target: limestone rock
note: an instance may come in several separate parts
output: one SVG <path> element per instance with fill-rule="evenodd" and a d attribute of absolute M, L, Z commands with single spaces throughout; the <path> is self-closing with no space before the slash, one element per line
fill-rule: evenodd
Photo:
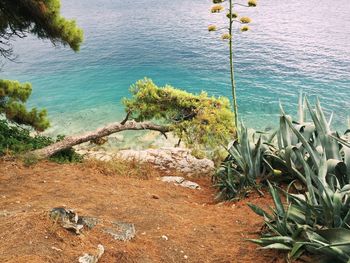
<path fill-rule="evenodd" d="M 128 160 L 136 160 L 142 162 L 146 162 L 151 163 L 160 168 L 164 170 L 172 170 L 172 169 L 190 176 L 211 175 L 214 170 L 214 164 L 211 160 L 207 159 L 198 159 L 192 155 L 189 149 L 170 147 L 162 147 L 164 148 L 142 150 L 138 151 L 134 150 L 125 150 L 119 151 L 116 155 L 117 158 Z"/>
<path fill-rule="evenodd" d="M 50 218 L 57 223 L 58 223 L 65 229 L 74 231 L 77 234 L 81 234 L 81 231 L 85 225 L 88 229 L 92 229 L 98 223 L 98 219 L 93 217 L 85 216 L 78 216 L 78 215 L 74 210 L 61 207 L 56 207 L 58 208 L 53 208 L 49 213 Z"/>
<path fill-rule="evenodd" d="M 186 181 L 184 181 L 179 185 L 186 188 L 195 189 L 200 189 L 200 187 L 197 183 L 190 181 L 184 180 Z"/>
<path fill-rule="evenodd" d="M 104 249 L 103 245 L 99 244 L 98 246 L 96 255 L 92 255 L 85 253 L 83 256 L 79 257 L 79 263 L 97 263 L 98 261 L 104 253 Z"/>
<path fill-rule="evenodd" d="M 78 223 L 78 218 L 79 220 L 78 214 L 71 209 L 66 209 L 62 207 L 57 207 L 59 208 L 54 208 L 50 211 L 49 215 L 52 220 L 59 223 L 65 229 L 74 231 L 77 234 L 81 234 L 81 230 L 84 226 L 83 225 Z"/>
<path fill-rule="evenodd" d="M 165 176 L 161 178 L 161 181 L 169 183 L 173 183 L 176 185 L 178 185 L 186 188 L 195 189 L 200 189 L 200 187 L 197 183 L 190 181 L 184 179 L 186 178 L 175 176 Z"/>
<path fill-rule="evenodd" d="M 112 222 L 112 226 L 111 228 L 107 228 L 103 231 L 111 235 L 114 239 L 122 241 L 128 241 L 132 239 L 136 236 L 136 232 L 134 224 L 122 222 Z"/>
<path fill-rule="evenodd" d="M 180 184 L 186 180 L 182 177 L 176 176 L 165 176 L 161 178 L 161 181 L 169 183 L 173 183 Z"/>

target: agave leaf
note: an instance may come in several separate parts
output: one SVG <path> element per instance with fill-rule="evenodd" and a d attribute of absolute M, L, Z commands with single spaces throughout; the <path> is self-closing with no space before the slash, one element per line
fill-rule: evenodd
<path fill-rule="evenodd" d="M 342 213 L 342 197 L 341 193 L 337 192 L 335 192 L 333 196 L 332 205 L 333 203 L 333 216 L 334 226 L 336 227 L 340 227 L 342 224 L 341 211 Z"/>
<path fill-rule="evenodd" d="M 343 147 L 344 157 L 344 162 L 346 166 L 347 170 L 346 172 L 348 177 L 348 183 L 350 180 L 350 148 L 348 147 Z"/>
<path fill-rule="evenodd" d="M 275 131 L 270 135 L 266 141 L 266 143 L 271 144 L 273 140 L 276 136 L 278 132 L 277 130 Z"/>
<path fill-rule="evenodd" d="M 298 115 L 299 123 L 302 124 L 304 123 L 306 119 L 304 105 L 304 101 L 302 92 L 300 92 L 298 100 Z"/>
<path fill-rule="evenodd" d="M 335 136 L 331 134 L 330 136 L 337 141 L 343 145 L 349 148 L 350 148 L 350 143 L 343 139 Z"/>
<path fill-rule="evenodd" d="M 347 171 L 347 167 L 345 163 L 342 161 L 335 159 L 328 159 L 327 162 L 327 173 L 334 174 L 337 176 L 341 176 L 346 175 Z"/>
<path fill-rule="evenodd" d="M 291 250 L 292 247 L 281 243 L 276 243 L 272 244 L 265 246 L 259 249 L 272 249 L 283 250 L 287 250 L 287 251 Z"/>
<path fill-rule="evenodd" d="M 247 128 L 242 124 L 241 127 L 242 133 L 240 138 L 241 152 L 244 160 L 247 165 L 248 169 L 251 167 L 253 167 L 252 152 L 251 151 L 250 144 L 248 136 Z"/>
<path fill-rule="evenodd" d="M 322 201 L 322 210 L 320 216 L 319 214 L 319 218 L 325 218 L 325 222 L 323 222 L 325 226 L 332 227 L 334 223 L 334 213 L 333 215 L 334 207 L 332 198 L 333 192 L 331 191 L 327 191 L 326 186 L 316 177 L 313 178 L 313 179 L 317 186 L 318 192 L 318 196 L 320 197 L 320 201 Z"/>
<path fill-rule="evenodd" d="M 284 234 L 284 232 L 283 234 L 280 230 L 276 225 L 277 224 L 270 223 L 268 220 L 268 218 L 265 218 L 265 223 L 273 233 L 276 233 L 274 234 L 280 236 Z"/>
<path fill-rule="evenodd" d="M 332 229 L 328 229 L 318 230 L 317 233 L 322 239 L 327 241 L 325 245 L 324 243 L 319 249 L 319 250 L 323 250 L 329 254 L 333 255 L 340 260 L 342 261 L 339 262 L 347 262 L 350 258 L 350 230 L 346 229 L 334 228 Z"/>
<path fill-rule="evenodd" d="M 311 159 L 313 160 L 314 164 L 317 164 L 319 161 L 319 157 L 318 157 L 316 152 L 312 149 L 310 145 L 306 140 L 301 134 L 300 132 L 296 130 L 291 122 L 291 121 L 286 118 L 285 119 L 286 121 L 289 126 L 296 135 L 303 145 L 310 155 Z"/>
<path fill-rule="evenodd" d="M 321 107 L 319 99 L 317 97 L 316 102 L 316 113 L 318 116 L 321 124 L 325 133 L 326 134 L 330 134 L 330 129 L 329 124 L 325 117 L 324 113 Z"/>
<path fill-rule="evenodd" d="M 305 176 L 296 169 L 292 167 L 291 169 L 291 173 L 295 175 L 299 180 L 305 184 L 306 184 L 306 181 Z M 281 158 L 278 156 L 274 154 L 266 154 L 266 156 L 268 156 L 272 158 L 277 162 L 283 166 L 284 166 L 290 169 L 287 165 L 285 161 Z"/>
<path fill-rule="evenodd" d="M 291 169 L 293 167 L 295 167 L 293 157 L 294 151 L 298 148 L 295 146 L 290 145 L 285 148 L 285 158 L 287 166 Z"/>
<path fill-rule="evenodd" d="M 302 243 L 296 242 L 293 247 L 288 256 L 289 258 L 293 260 L 299 258 L 302 254 L 304 251 L 304 247 L 303 249 L 304 244 Z"/>
<path fill-rule="evenodd" d="M 237 165 L 243 169 L 244 169 L 244 162 L 241 155 L 238 151 L 236 147 L 235 146 L 231 146 L 233 147 L 230 147 L 229 152 L 235 161 Z"/>
<path fill-rule="evenodd" d="M 280 122 L 280 130 L 281 141 L 281 145 L 280 149 L 284 148 L 290 145 L 291 145 L 291 139 L 292 137 L 290 131 L 286 122 L 286 118 L 292 119 L 291 118 L 291 117 L 286 115 L 282 106 L 280 102 L 280 109 L 281 113 Z"/>
<path fill-rule="evenodd" d="M 340 190 L 340 193 L 347 194 L 349 194 L 350 190 L 350 184 L 348 184 L 344 185 Z"/>
<path fill-rule="evenodd" d="M 314 187 L 312 183 L 312 179 L 313 173 L 309 166 L 305 161 L 303 157 L 302 156 L 299 158 L 302 163 L 303 164 L 306 181 L 306 184 L 308 191 L 310 199 L 312 205 L 317 206 L 318 204 L 315 194 L 314 189 Z"/>
<path fill-rule="evenodd" d="M 327 183 L 326 179 L 328 170 L 328 166 L 325 153 L 324 153 L 320 159 L 319 167 L 318 172 L 318 177 L 322 184 L 326 186 L 327 184 Z"/>
<path fill-rule="evenodd" d="M 254 163 L 253 169 L 254 171 L 253 173 L 255 177 L 254 179 L 259 177 L 260 176 L 261 164 L 262 159 L 261 156 L 262 149 L 261 151 L 262 141 L 260 136 L 259 139 L 255 147 L 253 155 L 254 157 L 253 163 Z"/>
<path fill-rule="evenodd" d="M 278 216 L 284 217 L 285 211 L 281 200 L 277 190 L 272 186 L 270 182 L 268 182 L 269 189 L 271 194 L 274 201 L 274 202 Z"/>
<path fill-rule="evenodd" d="M 251 203 L 248 203 L 248 206 L 257 214 L 261 216 L 267 217 L 269 220 L 273 220 L 273 217 L 266 212 L 261 208 Z"/>
<path fill-rule="evenodd" d="M 346 229 L 336 228 L 333 228 L 329 229 L 325 229 L 316 231 L 318 235 L 322 236 L 325 240 L 327 240 L 330 245 L 335 244 L 346 243 L 350 243 L 350 230 Z M 346 253 L 350 253 L 350 246 L 345 246 L 347 247 L 342 248 Z M 340 246 L 342 245 L 337 245 Z"/>
<path fill-rule="evenodd" d="M 327 158 L 332 159 L 342 160 L 340 154 L 340 147 L 339 143 L 335 140 L 328 134 L 321 137 L 327 156 Z"/>
<path fill-rule="evenodd" d="M 330 127 L 333 119 L 334 114 L 332 113 L 334 112 L 332 112 L 328 122 L 328 127 Z"/>
<path fill-rule="evenodd" d="M 265 244 L 281 243 L 286 244 L 293 244 L 294 242 L 294 241 L 291 237 L 287 236 L 274 236 L 272 237 L 266 237 L 260 238 L 260 241 L 264 243 Z"/>
<path fill-rule="evenodd" d="M 316 114 L 316 111 L 313 110 L 307 98 L 305 99 L 307 107 L 309 111 L 309 112 L 314 124 L 315 124 L 316 129 L 318 132 L 322 132 L 324 135 L 325 133 L 326 132 L 324 127 L 322 126 L 321 122 Z"/>
<path fill-rule="evenodd" d="M 294 205 L 292 206 L 290 206 L 289 213 L 289 219 L 298 224 L 304 224 L 306 223 L 305 212 L 302 210 L 298 208 Z"/>
<path fill-rule="evenodd" d="M 283 138 L 281 128 L 279 131 L 278 129 L 277 136 L 277 144 L 279 149 L 282 149 L 283 147 Z"/>
<path fill-rule="evenodd" d="M 312 123 L 304 123 L 304 124 L 300 130 L 299 130 L 300 132 L 304 137 L 307 141 L 311 141 L 310 140 L 314 134 L 315 130 L 315 125 Z"/>
<path fill-rule="evenodd" d="M 306 229 L 305 234 L 307 238 L 310 242 L 316 242 L 321 245 L 324 246 L 328 244 L 329 243 L 327 239 L 323 238 L 321 235 L 316 232 L 308 230 L 307 231 Z"/>

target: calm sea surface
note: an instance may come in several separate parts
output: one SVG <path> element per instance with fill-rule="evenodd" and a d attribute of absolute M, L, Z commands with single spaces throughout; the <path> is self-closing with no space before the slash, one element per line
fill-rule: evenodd
<path fill-rule="evenodd" d="M 227 43 L 223 42 L 218 34 L 207 32 L 207 26 L 212 23 L 223 24 L 226 20 L 220 15 L 213 15 L 209 11 L 211 5 L 209 0 L 72 0 L 62 0 L 62 10 L 66 17 L 75 18 L 85 32 L 85 41 L 80 52 L 76 54 L 67 48 L 53 48 L 50 42 L 31 38 L 15 42 L 15 51 L 18 55 L 18 63 L 6 62 L 0 73 L 0 77 L 32 82 L 34 91 L 29 105 L 48 108 L 52 124 L 51 133 L 69 133 L 92 129 L 109 122 L 122 119 L 124 115 L 120 99 L 128 95 L 128 87 L 140 78 L 151 77 L 157 85 L 167 84 L 193 92 L 204 90 L 213 95 L 230 96 Z M 296 0 L 292 1 L 278 0 L 260 0 L 257 8 L 239 8 L 237 12 L 252 17 L 251 32 L 235 35 L 235 57 L 240 117 L 250 126 L 257 128 L 273 125 L 278 119 L 278 102 L 282 102 L 290 113 L 295 114 L 298 94 L 301 90 L 313 97 L 318 95 L 328 114 L 333 111 L 335 115 L 334 125 L 344 130 L 346 119 L 350 114 L 350 6 L 347 0 Z"/>

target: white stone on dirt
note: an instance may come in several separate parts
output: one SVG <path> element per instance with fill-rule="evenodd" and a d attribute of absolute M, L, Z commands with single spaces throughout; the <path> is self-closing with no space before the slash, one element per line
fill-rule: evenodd
<path fill-rule="evenodd" d="M 161 178 L 161 181 L 169 183 L 173 183 L 180 184 L 184 181 L 186 180 L 182 177 L 176 176 L 165 176 Z"/>
<path fill-rule="evenodd" d="M 96 255 L 92 255 L 85 253 L 83 256 L 79 257 L 79 263 L 97 263 L 98 261 L 104 253 L 104 249 L 103 245 L 99 244 L 98 246 Z"/>
<path fill-rule="evenodd" d="M 175 176 L 165 176 L 161 178 L 161 181 L 168 183 L 173 183 L 176 185 L 178 185 L 186 188 L 195 189 L 200 189 L 200 187 L 197 183 L 190 181 L 184 179 L 186 178 Z"/>
<path fill-rule="evenodd" d="M 187 181 L 182 182 L 180 185 L 180 186 L 192 189 L 200 189 L 200 187 L 197 183 L 189 181 L 185 180 Z"/>

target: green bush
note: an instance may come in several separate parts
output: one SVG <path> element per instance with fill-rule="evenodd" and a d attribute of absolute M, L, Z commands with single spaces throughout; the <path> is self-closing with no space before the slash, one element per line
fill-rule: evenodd
<path fill-rule="evenodd" d="M 59 140 L 63 139 L 63 136 L 58 136 L 56 140 L 55 140 L 50 137 L 39 135 L 32 136 L 29 129 L 23 127 L 16 124 L 10 123 L 6 120 L 0 120 L 0 156 L 8 154 L 12 155 L 16 155 L 20 154 L 45 147 Z M 80 162 L 83 158 L 72 149 L 68 149 L 60 152 L 51 157 L 50 160 L 61 163 L 68 162 Z M 30 163 L 32 161 L 27 161 Z"/>
<path fill-rule="evenodd" d="M 0 155 L 8 154 L 15 154 L 22 153 L 28 151 L 42 148 L 51 144 L 54 142 L 52 138 L 44 136 L 37 135 L 33 136 L 30 135 L 30 130 L 14 124 L 10 124 L 7 120 L 0 120 Z"/>

